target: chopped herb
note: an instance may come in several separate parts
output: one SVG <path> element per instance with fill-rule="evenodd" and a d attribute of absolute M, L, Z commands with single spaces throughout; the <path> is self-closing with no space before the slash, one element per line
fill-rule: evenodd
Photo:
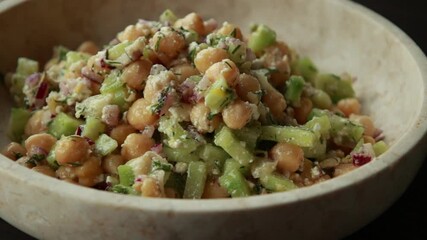
<path fill-rule="evenodd" d="M 227 62 L 229 61 L 224 61 L 227 66 L 231 69 L 232 69 L 232 65 L 231 67 L 230 63 Z"/>
<path fill-rule="evenodd" d="M 164 172 L 168 172 L 172 171 L 173 167 L 173 165 L 169 163 L 164 163 L 158 160 L 153 160 L 152 165 L 152 171 L 161 170 L 166 171 Z"/>
<path fill-rule="evenodd" d="M 230 34 L 231 37 L 235 38 L 237 35 L 237 30 L 235 27 L 232 32 Z"/>
<path fill-rule="evenodd" d="M 241 45 L 237 45 L 232 51 L 232 54 L 235 54 L 237 50 L 241 47 Z"/>
<path fill-rule="evenodd" d="M 32 163 L 30 164 L 39 165 L 37 164 L 46 158 L 46 155 L 42 154 L 35 154 L 31 156 L 29 160 L 27 160 L 27 163 Z"/>
<path fill-rule="evenodd" d="M 158 100 L 157 103 L 153 104 L 150 108 L 151 112 L 155 114 L 160 114 L 161 109 L 163 108 L 166 102 L 167 97 L 172 88 L 170 85 L 169 86 L 162 90 Z"/>
<path fill-rule="evenodd" d="M 19 158 L 23 157 L 23 154 L 22 154 L 18 152 L 13 152 L 13 154 L 15 158 L 15 159 L 19 159 Z"/>
<path fill-rule="evenodd" d="M 210 112 L 207 117 L 207 119 L 210 121 L 214 119 L 212 118 L 214 118 L 216 114 L 211 112 Z"/>
<path fill-rule="evenodd" d="M 258 90 L 254 92 L 258 97 L 260 100 L 265 94 L 265 92 L 261 89 L 262 90 Z"/>
<path fill-rule="evenodd" d="M 82 166 L 82 163 L 76 162 L 72 162 L 74 163 L 67 163 L 70 165 L 74 167 L 77 167 Z"/>
<path fill-rule="evenodd" d="M 126 186 L 119 184 L 116 185 L 111 188 L 112 193 L 113 192 L 123 194 L 134 194 L 135 192 L 133 188 L 131 187 Z"/>
<path fill-rule="evenodd" d="M 165 37 L 163 33 L 159 32 L 159 36 L 155 45 L 155 49 L 154 49 L 157 53 L 160 47 L 161 40 Z"/>

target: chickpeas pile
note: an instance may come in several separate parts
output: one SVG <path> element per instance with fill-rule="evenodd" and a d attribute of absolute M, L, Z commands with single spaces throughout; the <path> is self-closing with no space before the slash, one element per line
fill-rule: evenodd
<path fill-rule="evenodd" d="M 120 191 L 135 192 L 146 197 L 182 197 L 179 188 L 166 183 L 169 174 L 185 176 L 189 163 L 168 159 L 167 149 L 192 147 L 181 143 L 188 139 L 196 139 L 200 145 L 213 143 L 213 138 L 224 126 L 236 132 L 255 126 L 276 125 L 292 126 L 305 125 L 310 119 L 313 108 L 326 109 L 348 119 L 364 128 L 363 138 L 365 143 L 376 144 L 379 133 L 370 117 L 362 114 L 360 101 L 353 96 L 332 101 L 327 92 L 319 90 L 306 82 L 296 103 L 285 97 L 290 77 L 294 74 L 301 75 L 306 74 L 293 65 L 300 59 L 285 42 L 275 40 L 260 51 L 252 51 L 239 26 L 226 22 L 219 26 L 214 19 L 205 20 L 195 12 L 182 17 L 150 21 L 140 20 L 136 24 L 128 26 L 113 39 L 103 50 L 91 41 L 83 42 L 75 52 L 79 59 L 73 62 L 59 52 L 46 64 L 43 78 L 52 90 L 41 107 L 28 106 L 32 113 L 25 126 L 21 142 L 11 142 L 1 154 L 33 170 L 71 183 L 107 190 L 124 179 L 119 179 L 120 167 L 127 164 L 140 170 L 136 164 L 144 164 L 144 171 L 136 177 L 134 186 Z M 335 149 L 328 148 L 320 163 L 305 155 L 306 149 L 290 142 L 261 142 L 269 147 L 258 151 L 263 153 L 268 162 L 281 177 L 289 179 L 299 187 L 311 185 L 343 174 L 357 167 L 346 158 L 349 152 L 348 146 L 339 146 Z M 223 198 L 231 195 L 219 180 L 222 169 L 209 170 L 201 198 Z M 61 111 L 80 123 L 74 133 L 58 136 L 52 133 L 51 124 Z M 163 119 L 172 119 L 186 132 L 160 130 Z M 89 126 L 88 119 L 96 119 L 99 128 L 97 132 L 86 135 L 85 128 Z M 265 83 L 254 71 L 261 69 L 268 70 Z M 254 190 L 260 184 L 250 177 L 245 180 Z M 170 138 L 179 133 L 179 142 L 166 141 L 166 136 Z M 113 143 L 111 149 L 109 145 L 100 142 L 102 137 Z M 163 159 L 156 162 L 163 170 L 155 169 L 155 158 Z M 264 189 L 256 191 L 260 194 L 271 192 Z M 188 155 L 198 152 L 194 149 Z M 150 175 L 148 169 L 156 173 Z M 247 142 L 241 141 L 243 147 Z M 171 129 L 175 126 L 166 126 Z"/>

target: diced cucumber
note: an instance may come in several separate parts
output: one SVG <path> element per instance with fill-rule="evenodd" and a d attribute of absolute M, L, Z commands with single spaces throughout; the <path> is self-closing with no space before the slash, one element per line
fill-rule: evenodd
<path fill-rule="evenodd" d="M 375 153 L 376 156 L 379 156 L 388 150 L 389 146 L 383 141 L 379 141 L 374 144 L 373 145 L 373 149 Z"/>
<path fill-rule="evenodd" d="M 225 174 L 223 174 L 219 179 L 219 183 L 221 187 L 224 187 L 227 191 L 233 198 L 236 197 L 243 197 L 250 196 L 251 192 L 248 183 L 242 173 L 237 168 L 233 168 L 223 173 Z"/>
<path fill-rule="evenodd" d="M 241 129 L 237 130 L 232 130 L 234 134 L 240 141 L 244 141 L 247 149 L 254 151 L 259 137 L 261 134 L 261 126 L 251 126 L 249 127 L 245 127 Z"/>
<path fill-rule="evenodd" d="M 224 149 L 231 157 L 239 162 L 243 166 L 247 166 L 254 161 L 254 155 L 248 150 L 244 141 L 239 141 L 232 132 L 230 128 L 224 126 L 215 136 L 214 143 Z"/>
<path fill-rule="evenodd" d="M 195 151 L 200 144 L 196 139 L 191 138 L 189 134 L 178 122 L 175 118 L 167 117 L 161 117 L 159 123 L 158 131 L 167 135 L 167 139 L 165 141 L 166 144 L 173 149 L 180 148 L 180 151 L 187 153 L 191 153 L 191 152 Z"/>
<path fill-rule="evenodd" d="M 200 161 L 193 161 L 195 162 L 190 162 L 188 168 L 187 179 L 183 196 L 183 198 L 192 199 L 200 199 L 203 193 L 207 176 L 207 169 L 205 163 L 204 163 Z"/>
<path fill-rule="evenodd" d="M 83 130 L 82 135 L 82 136 L 87 137 L 94 141 L 98 139 L 99 135 L 105 132 L 105 125 L 100 119 L 92 117 L 87 117 L 86 119 L 86 123 Z"/>
<path fill-rule="evenodd" d="M 62 112 L 57 115 L 49 125 L 48 128 L 48 133 L 52 134 L 54 136 L 59 139 L 62 136 L 66 136 L 73 135 L 76 131 L 76 130 L 83 122 L 70 116 L 65 113 Z"/>
<path fill-rule="evenodd" d="M 323 138 L 327 139 L 330 137 L 331 123 L 328 117 L 329 116 L 324 115 L 322 116 L 314 117 L 303 126 L 312 131 L 319 137 L 323 137 Z"/>
<path fill-rule="evenodd" d="M 310 98 L 315 108 L 325 109 L 329 109 L 332 105 L 332 101 L 329 95 L 324 91 L 320 89 L 314 89 L 314 93 L 310 96 Z"/>
<path fill-rule="evenodd" d="M 248 42 L 248 47 L 253 50 L 256 54 L 261 52 L 267 47 L 275 43 L 276 41 L 276 35 L 275 31 L 274 31 L 267 26 L 263 24 L 259 24 L 252 27 L 252 31 L 249 37 Z"/>
<path fill-rule="evenodd" d="M 39 66 L 38 62 L 30 59 L 24 58 L 19 58 L 17 64 L 16 72 L 14 74 L 10 74 L 6 76 L 6 80 L 9 86 L 9 90 L 15 101 L 19 106 L 24 106 L 25 104 L 24 100 L 25 96 L 23 90 L 25 83 L 26 78 L 32 74 L 39 72 Z"/>
<path fill-rule="evenodd" d="M 205 97 L 205 105 L 211 110 L 211 114 L 216 114 L 218 113 L 230 103 L 235 97 L 234 98 L 234 93 L 232 89 L 228 87 L 227 82 L 222 78 L 218 79 L 217 79 L 207 91 Z"/>
<path fill-rule="evenodd" d="M 99 136 L 95 143 L 95 148 L 97 152 L 103 156 L 105 156 L 113 152 L 118 146 L 118 145 L 117 141 L 105 134 L 103 134 Z"/>
<path fill-rule="evenodd" d="M 228 52 L 231 60 L 235 63 L 239 65 L 246 61 L 246 50 L 247 52 L 246 44 L 237 39 L 233 39 L 233 41 L 227 41 L 228 48 Z"/>
<path fill-rule="evenodd" d="M 102 109 L 107 105 L 111 104 L 113 100 L 113 95 L 111 94 L 104 94 L 102 95 L 95 95 L 90 97 L 79 103 L 77 103 L 75 108 L 76 112 L 75 117 L 79 118 L 82 116 L 87 117 L 85 118 L 91 117 L 101 119 L 102 115 Z"/>
<path fill-rule="evenodd" d="M 166 9 L 160 16 L 159 18 L 160 22 L 168 22 L 173 24 L 178 18 L 177 17 L 172 10 L 168 9 Z"/>
<path fill-rule="evenodd" d="M 112 71 L 106 78 L 102 84 L 100 90 L 100 91 L 102 95 L 106 95 L 110 94 L 113 96 L 111 100 L 111 104 L 114 104 L 119 106 L 121 110 L 128 108 L 126 100 L 129 94 L 125 84 L 121 79 L 120 76 L 121 76 L 120 71 L 115 70 L 117 71 Z"/>
<path fill-rule="evenodd" d="M 38 62 L 27 58 L 24 58 L 20 57 L 22 58 L 18 58 L 18 63 L 16 71 L 16 74 L 20 75 L 25 77 L 35 73 L 39 71 L 39 64 Z"/>
<path fill-rule="evenodd" d="M 286 178 L 273 173 L 272 174 L 268 174 L 261 176 L 260 181 L 264 188 L 274 192 L 281 192 L 290 190 L 298 188 L 292 181 L 292 180 Z"/>
<path fill-rule="evenodd" d="M 326 110 L 322 110 L 314 108 L 310 114 L 310 117 L 319 116 L 326 116 L 330 119 L 331 128 L 330 133 L 335 143 L 336 144 L 342 146 L 354 147 L 359 141 L 362 137 L 364 132 L 364 127 L 356 124 L 352 122 L 348 119 L 334 114 Z"/>
<path fill-rule="evenodd" d="M 110 60 L 115 60 L 119 58 L 122 54 L 125 54 L 125 48 L 132 44 L 132 42 L 125 40 L 127 41 L 125 41 L 113 46 L 107 50 L 107 59 Z"/>
<path fill-rule="evenodd" d="M 230 157 L 222 148 L 215 146 L 212 144 L 208 143 L 208 144 L 201 145 L 197 151 L 198 155 L 206 164 L 209 173 L 216 175 L 220 174 L 222 170 L 225 160 L 229 159 Z"/>
<path fill-rule="evenodd" d="M 66 53 L 66 55 L 65 59 L 67 68 L 68 68 L 73 64 L 80 61 L 87 61 L 89 58 L 91 56 L 85 53 L 74 51 L 70 51 Z"/>
<path fill-rule="evenodd" d="M 26 125 L 28 121 L 31 116 L 31 112 L 25 109 L 21 108 L 12 108 L 11 113 L 8 124 L 7 131 L 7 135 L 10 139 L 11 140 L 15 142 L 19 142 L 21 141 L 24 134 Z"/>
<path fill-rule="evenodd" d="M 351 79 L 342 79 L 338 76 L 331 74 L 321 74 L 316 77 L 315 82 L 315 87 L 324 91 L 329 95 L 334 103 L 336 103 L 340 100 L 346 98 L 351 98 L 355 96 L 355 93 L 353 89 Z"/>
<path fill-rule="evenodd" d="M 163 146 L 163 152 L 165 153 L 168 160 L 168 161 L 177 162 L 183 162 L 188 163 L 193 161 L 197 161 L 200 159 L 199 158 L 196 154 L 192 153 L 189 153 L 186 149 L 178 148 L 171 148 L 167 146 Z"/>
<path fill-rule="evenodd" d="M 299 58 L 295 60 L 292 64 L 292 70 L 293 74 L 302 76 L 304 79 L 313 84 L 314 84 L 315 79 L 318 72 L 317 68 L 316 67 L 310 58 L 306 57 L 302 57 L 304 58 Z"/>
<path fill-rule="evenodd" d="M 266 140 L 280 142 L 284 142 L 291 143 L 297 145 L 301 147 L 313 147 L 317 140 L 317 136 L 313 131 L 301 128 L 289 126 L 261 126 L 262 132 L 260 136 L 260 140 Z"/>
<path fill-rule="evenodd" d="M 260 158 L 262 159 L 257 159 L 251 166 L 251 173 L 254 178 L 259 178 L 267 174 L 271 174 L 272 172 L 276 170 L 276 165 L 277 163 L 268 159 L 264 158 Z"/>
<path fill-rule="evenodd" d="M 132 167 L 127 165 L 119 165 L 117 169 L 119 177 L 120 183 L 121 184 L 125 186 L 131 186 L 134 184 L 135 176 Z"/>
<path fill-rule="evenodd" d="M 293 106 L 298 107 L 300 106 L 300 102 L 302 91 L 303 93 L 304 84 L 305 82 L 303 78 L 299 76 L 291 76 L 289 80 L 287 81 L 286 82 L 286 86 L 285 99 L 289 101 Z"/>

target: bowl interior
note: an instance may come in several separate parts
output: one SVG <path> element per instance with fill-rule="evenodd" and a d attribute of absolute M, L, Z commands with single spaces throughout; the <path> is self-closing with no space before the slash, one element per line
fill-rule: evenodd
<path fill-rule="evenodd" d="M 333 236 L 340 236 L 371 219 L 386 207 L 399 194 L 392 191 L 393 187 L 388 188 L 371 184 L 362 185 L 367 178 L 372 184 L 375 175 L 397 164 L 401 156 L 410 150 L 426 131 L 425 79 L 427 70 L 425 57 L 409 38 L 388 22 L 369 11 L 349 1 L 321 0 L 277 0 L 259 1 L 255 0 L 201 1 L 181 0 L 172 2 L 165 0 L 148 0 L 130 1 L 100 0 L 84 1 L 51 0 L 23 1 L 17 6 L 13 0 L 0 3 L 0 40 L 3 50 L 0 62 L 0 74 L 14 70 L 17 57 L 23 56 L 44 61 L 51 56 L 53 46 L 60 44 L 73 49 L 85 40 L 92 40 L 101 45 L 107 43 L 127 25 L 135 23 L 139 18 L 156 19 L 164 9 L 169 8 L 181 16 L 193 11 L 199 13 L 206 19 L 212 17 L 221 22 L 226 20 L 238 24 L 247 33 L 251 23 L 265 23 L 277 31 L 278 38 L 283 40 L 302 55 L 311 57 L 321 72 L 348 73 L 358 78 L 355 84 L 356 91 L 363 104 L 363 112 L 372 116 L 376 125 L 384 131 L 387 142 L 392 144 L 390 150 L 377 160 L 360 169 L 341 177 L 307 188 L 290 192 L 240 199 L 207 201 L 159 200 L 135 198 L 95 191 L 52 180 L 12 164 L 0 155 L 0 178 L 16 185 L 16 192 L 24 193 L 29 188 L 40 190 L 34 195 L 42 198 L 45 194 L 57 201 L 62 201 L 63 194 L 74 201 L 67 202 L 69 209 L 81 210 L 80 200 L 84 199 L 88 205 L 85 210 L 98 209 L 93 215 L 103 221 L 108 218 L 108 211 L 103 212 L 105 206 L 114 206 L 118 219 L 125 221 L 128 215 L 146 221 L 141 227 L 152 223 L 160 229 L 167 228 L 171 221 L 181 225 L 181 218 L 169 219 L 169 215 L 158 216 L 158 212 L 170 211 L 183 213 L 187 217 L 196 211 L 223 211 L 287 205 L 292 217 L 297 217 L 306 209 L 311 209 L 306 213 L 319 217 L 330 216 L 329 220 L 340 219 L 340 213 L 354 209 L 353 195 L 340 194 L 344 188 L 355 185 L 362 194 L 365 188 L 379 193 L 378 205 L 367 205 L 373 201 L 365 196 L 359 203 L 367 217 L 355 214 L 348 226 L 338 229 L 326 229 L 319 225 L 312 233 L 329 231 Z M 10 142 L 5 135 L 8 118 L 12 104 L 4 87 L 0 86 L 0 141 L 0 147 Z M 0 208 L 10 221 L 19 224 L 22 219 L 26 219 L 27 210 L 18 211 Z M 411 178 L 409 173 L 405 180 L 393 179 L 393 183 L 384 175 L 377 183 L 396 184 L 396 191 L 402 191 Z M 33 222 L 29 224 L 22 223 L 24 229 L 32 233 L 38 233 L 37 227 L 44 228 L 46 224 Z M 11 203 L 17 200 L 29 208 L 33 205 L 25 199 L 10 194 L 5 199 Z M 152 219 L 133 211 L 124 210 L 144 209 L 146 214 L 152 214 Z M 326 210 L 310 203 L 323 199 L 327 199 L 322 203 Z M 205 224 L 207 219 L 194 217 L 194 224 Z M 305 205 L 291 205 L 305 199 L 312 199 Z M 65 220 L 53 212 L 50 216 L 59 222 Z M 79 231 L 64 224 L 61 231 Z M 194 229 L 195 233 L 205 234 L 206 228 Z M 269 223 L 281 229 L 282 225 L 270 219 Z M 129 223 L 128 227 L 139 227 L 139 221 Z M 305 228 L 301 220 L 294 229 Z M 50 203 L 46 201 L 39 204 L 47 209 Z M 336 206 L 340 211 L 325 211 Z M 43 216 L 36 208 L 34 216 Z M 216 219 L 219 224 L 223 216 L 219 214 Z M 64 208 L 61 213 L 68 216 L 69 212 Z M 45 235 L 37 235 L 43 239 L 49 234 L 47 229 Z M 129 233 L 124 226 L 120 233 Z M 0 189 L 8 187 L 0 182 Z M 343 204 L 330 204 L 336 200 Z M 285 219 L 288 223 L 293 224 L 292 219 Z M 277 210 L 270 208 L 269 215 Z M 336 225 L 344 222 L 336 220 Z M 410 170 L 417 168 L 413 164 Z M 212 237 L 216 234 L 212 228 Z M 381 201 L 388 201 L 384 206 Z"/>

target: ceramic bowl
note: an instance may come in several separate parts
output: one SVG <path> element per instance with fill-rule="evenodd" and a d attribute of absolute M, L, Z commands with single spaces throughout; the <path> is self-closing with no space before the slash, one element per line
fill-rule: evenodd
<path fill-rule="evenodd" d="M 299 52 L 312 58 L 323 72 L 348 72 L 358 78 L 355 86 L 358 96 L 362 100 L 364 112 L 374 117 L 376 125 L 383 129 L 391 148 L 375 161 L 343 176 L 312 186 L 288 192 L 237 199 L 207 200 L 176 200 L 133 197 L 110 193 L 77 186 L 43 176 L 0 156 L 0 216 L 24 232 L 41 239 L 263 239 L 278 237 L 305 239 L 328 239 L 346 236 L 371 221 L 391 205 L 402 193 L 413 178 L 425 155 L 422 145 L 427 126 L 427 104 L 426 100 L 427 66 L 426 57 L 408 36 L 385 19 L 371 11 L 350 1 L 326 0 L 264 0 L 193 1 L 189 0 L 169 1 L 163 0 L 117 1 L 111 0 L 75 1 L 57 0 L 19 1 L 0 2 L 0 37 L 1 49 L 0 72 L 13 71 L 17 57 L 24 56 L 45 61 L 50 56 L 52 46 L 60 44 L 73 48 L 84 40 L 90 39 L 100 44 L 107 43 L 114 34 L 139 18 L 156 19 L 164 9 L 169 8 L 181 15 L 194 11 L 199 13 L 206 18 L 213 17 L 221 21 L 228 20 L 247 29 L 251 22 L 263 22 L 277 30 L 279 38 L 286 41 Z M 8 143 L 4 133 L 11 103 L 1 87 L 0 145 Z"/>

